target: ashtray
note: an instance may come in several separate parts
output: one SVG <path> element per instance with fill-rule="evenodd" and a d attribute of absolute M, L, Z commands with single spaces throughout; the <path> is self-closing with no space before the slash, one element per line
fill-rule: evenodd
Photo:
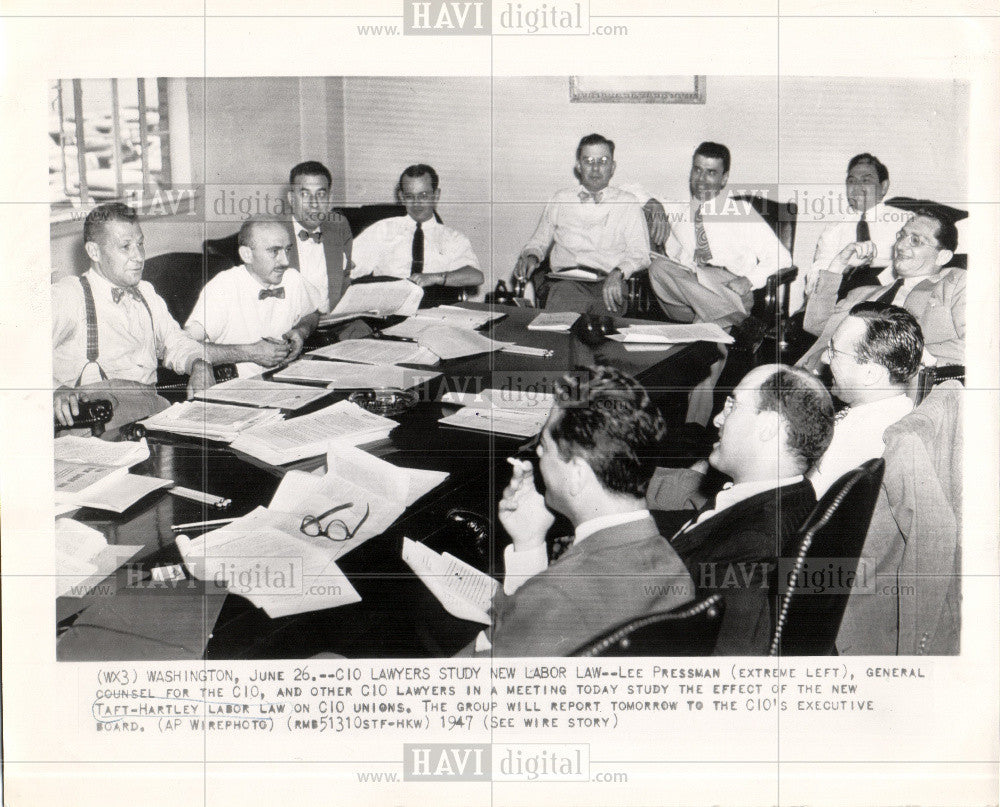
<path fill-rule="evenodd" d="M 378 388 L 357 391 L 349 395 L 348 400 L 369 412 L 383 416 L 389 417 L 404 413 L 415 406 L 417 402 L 417 396 L 412 392 L 397 388 Z"/>

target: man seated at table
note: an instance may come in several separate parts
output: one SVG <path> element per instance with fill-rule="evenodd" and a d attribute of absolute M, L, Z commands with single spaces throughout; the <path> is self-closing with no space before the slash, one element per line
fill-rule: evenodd
<path fill-rule="evenodd" d="M 529 278 L 548 253 L 551 270 L 582 268 L 595 276 L 592 282 L 550 277 L 546 310 L 602 314 L 624 314 L 626 306 L 626 281 L 637 271 L 649 265 L 649 238 L 639 201 L 634 195 L 609 184 L 615 172 L 614 142 L 596 133 L 583 137 L 577 148 L 574 172 L 581 183 L 575 187 L 559 191 L 547 204 L 535 232 L 523 249 L 514 270 L 515 276 L 524 280 Z"/>
<path fill-rule="evenodd" d="M 192 338 L 205 343 L 210 356 L 218 362 L 236 362 L 240 376 L 258 375 L 266 369 L 297 358 L 305 341 L 318 322 L 318 312 L 308 287 L 298 271 L 290 267 L 293 240 L 287 224 L 275 218 L 260 216 L 246 220 L 239 233 L 239 253 L 244 264 L 219 273 L 203 288 L 185 327 Z"/>
<path fill-rule="evenodd" d="M 883 455 L 883 431 L 913 411 L 913 401 L 906 395 L 908 386 L 919 370 L 924 346 L 923 336 L 919 324 L 909 312 L 894 305 L 870 302 L 856 304 L 834 333 L 823 355 L 823 361 L 829 365 L 833 379 L 833 393 L 849 407 L 839 413 L 831 445 L 809 475 L 818 499 L 843 475 L 868 460 Z"/>
<path fill-rule="evenodd" d="M 649 199 L 644 207 L 649 217 L 656 240 L 664 238 L 665 258 L 653 259 L 649 273 L 652 287 L 665 313 L 675 322 L 710 321 L 725 325 L 737 323 L 745 319 L 753 304 L 752 292 L 764 286 L 769 275 L 792 264 L 791 256 L 768 225 L 746 200 L 733 200 L 726 190 L 730 168 L 730 151 L 725 145 L 704 141 L 694 151 L 689 177 L 690 202 L 664 204 L 655 199 Z"/>
<path fill-rule="evenodd" d="M 397 199 L 406 207 L 407 215 L 380 220 L 367 227 L 354 241 L 353 258 L 356 265 L 351 274 L 352 280 L 368 276 L 407 279 L 425 289 L 427 295 L 432 287 L 462 288 L 478 286 L 484 281 L 478 260 L 467 237 L 458 231 L 438 222 L 435 217 L 436 207 L 440 197 L 439 177 L 430 165 L 418 164 L 409 166 L 401 174 L 396 190 Z"/>
<path fill-rule="evenodd" d="M 321 314 L 327 313 L 337 304 L 349 282 L 348 272 L 351 261 L 352 235 L 347 220 L 333 209 L 330 195 L 332 180 L 331 172 L 321 163 L 308 160 L 293 167 L 290 173 L 287 200 L 291 208 L 294 252 L 290 259 L 308 285 Z"/>
<path fill-rule="evenodd" d="M 963 364 L 964 360 L 966 270 L 959 268 L 944 269 L 957 248 L 957 231 L 953 218 L 941 207 L 930 202 L 916 208 L 913 216 L 900 230 L 892 250 L 892 279 L 880 286 L 868 286 L 854 289 L 838 303 L 837 296 L 843 274 L 847 269 L 870 259 L 874 253 L 872 242 L 853 242 L 840 251 L 827 270 L 820 272 L 815 288 L 807 303 L 804 324 L 805 331 L 820 336 L 813 346 L 797 363 L 812 370 L 817 368 L 833 334 L 857 302 L 872 301 L 897 305 L 913 314 L 922 330 L 926 351 L 942 364 Z"/>
<path fill-rule="evenodd" d="M 768 590 L 769 579 L 790 538 L 801 527 L 817 501 L 812 486 L 804 477 L 830 444 L 835 419 L 830 394 L 816 378 L 802 370 L 781 365 L 766 365 L 750 371 L 739 383 L 715 420 L 720 435 L 707 462 L 733 481 L 708 499 L 702 489 L 707 464 L 689 470 L 656 469 L 647 493 L 647 502 L 657 524 L 684 562 L 698 588 L 698 597 L 722 592 L 726 608 L 715 651 L 716 655 L 766 655 L 774 627 L 773 592 Z"/>
<path fill-rule="evenodd" d="M 111 427 L 145 417 L 167 406 L 167 402 L 155 393 L 158 361 L 177 373 L 189 374 L 188 394 L 215 384 L 212 366 L 203 358 L 203 347 L 184 333 L 169 313 L 166 304 L 149 282 L 141 280 L 145 259 L 145 243 L 135 210 L 119 202 L 96 206 L 85 219 L 83 241 L 91 266 L 82 276 L 64 277 L 52 286 L 53 401 L 56 420 L 67 427 L 79 413 L 80 400 L 109 398 L 116 411 Z"/>
<path fill-rule="evenodd" d="M 856 267 L 851 275 L 859 280 L 858 285 L 872 285 L 880 272 L 890 265 L 892 247 L 899 229 L 910 215 L 901 210 L 887 207 L 882 203 L 889 190 L 889 171 L 877 157 L 869 153 L 861 153 L 853 157 L 848 164 L 845 185 L 849 208 L 845 215 L 836 215 L 837 220 L 827 226 L 818 239 L 811 268 L 806 276 L 806 293 L 810 294 L 815 286 L 819 273 L 826 270 L 844 247 L 853 242 L 871 242 L 874 246 L 870 262 Z"/>
<path fill-rule="evenodd" d="M 631 377 L 611 368 L 595 368 L 590 378 L 567 378 L 557 393 L 557 402 L 545 425 L 537 451 L 538 466 L 545 489 L 544 497 L 538 490 L 532 463 L 512 458 L 513 476 L 499 504 L 499 519 L 514 542 L 505 551 L 505 584 L 494 600 L 492 632 L 479 634 L 474 651 L 495 656 L 556 656 L 569 654 L 591 639 L 626 620 L 681 605 L 692 599 L 693 585 L 679 558 L 660 534 L 645 507 L 644 496 L 652 467 L 649 463 L 666 425 L 644 389 Z M 576 530 L 571 545 L 549 565 L 545 537 L 557 513 L 565 515 Z"/>

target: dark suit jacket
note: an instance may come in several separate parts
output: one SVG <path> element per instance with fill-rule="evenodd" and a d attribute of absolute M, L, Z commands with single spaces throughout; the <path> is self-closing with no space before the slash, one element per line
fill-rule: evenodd
<path fill-rule="evenodd" d="M 817 502 L 810 482 L 804 481 L 763 492 L 733 505 L 685 532 L 676 532 L 695 515 L 692 510 L 652 511 L 657 524 L 663 535 L 672 535 L 671 544 L 684 562 L 696 585 L 698 598 L 719 592 L 725 596 L 726 608 L 714 655 L 761 655 L 767 653 L 773 630 L 777 559 L 790 553 L 792 540 Z"/>
<path fill-rule="evenodd" d="M 334 219 L 323 223 L 321 227 L 321 242 L 323 246 L 329 284 L 329 302 L 331 310 L 336 306 L 349 284 L 349 266 L 351 258 L 352 240 L 351 230 L 347 221 L 342 215 Z M 296 232 L 294 236 L 295 251 L 294 266 L 300 269 L 299 247 L 300 241 Z"/>
<path fill-rule="evenodd" d="M 682 561 L 659 533 L 652 519 L 644 519 L 597 532 L 569 548 L 545 570 L 527 580 L 509 597 L 501 590 L 496 596 L 493 607 L 492 650 L 481 655 L 508 656 L 566 656 L 599 635 L 627 620 L 652 612 L 674 608 L 692 600 L 694 587 Z"/>

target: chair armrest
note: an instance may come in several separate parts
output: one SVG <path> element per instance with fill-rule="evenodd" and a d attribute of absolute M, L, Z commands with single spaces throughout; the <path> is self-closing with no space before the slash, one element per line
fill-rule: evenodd
<path fill-rule="evenodd" d="M 775 287 L 792 283 L 797 278 L 798 270 L 796 266 L 792 265 L 779 270 L 771 275 L 768 279 L 768 284 L 774 283 Z"/>

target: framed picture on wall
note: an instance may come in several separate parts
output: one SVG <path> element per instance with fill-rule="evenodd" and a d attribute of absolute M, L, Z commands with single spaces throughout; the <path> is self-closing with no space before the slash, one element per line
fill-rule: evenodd
<path fill-rule="evenodd" d="M 706 77 L 702 75 L 688 76 L 570 76 L 570 101 L 578 103 L 621 103 L 706 104 Z"/>

